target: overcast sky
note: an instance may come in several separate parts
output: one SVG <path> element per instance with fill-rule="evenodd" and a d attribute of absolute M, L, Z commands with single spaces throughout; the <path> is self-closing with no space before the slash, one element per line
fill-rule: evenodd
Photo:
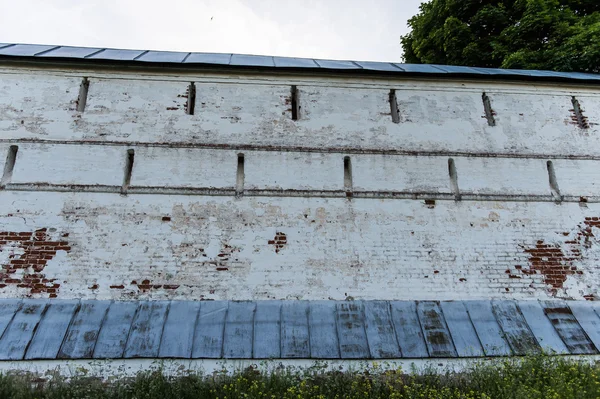
<path fill-rule="evenodd" d="M 0 0 L 3 11 L 0 15 L 0 43 L 27 43 L 165 50 L 256 54 L 318 58 L 382 61 L 400 61 L 402 51 L 398 38 L 408 31 L 406 21 L 417 12 L 421 0 L 309 0 L 301 1 L 279 0 L 17 0 Z"/>

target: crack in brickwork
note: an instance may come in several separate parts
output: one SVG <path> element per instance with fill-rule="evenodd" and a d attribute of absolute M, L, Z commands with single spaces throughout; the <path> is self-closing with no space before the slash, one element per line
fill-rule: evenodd
<path fill-rule="evenodd" d="M 0 232 L 0 252 L 8 252 L 8 261 L 1 266 L 0 281 L 0 289 L 11 285 L 29 290 L 29 295 L 38 294 L 47 294 L 51 298 L 56 298 L 61 284 L 56 283 L 56 279 L 49 279 L 43 272 L 48 262 L 56 256 L 57 252 L 62 250 L 68 252 L 72 249 L 67 241 L 52 241 L 48 239 L 47 229 L 43 228 L 32 232 Z M 69 235 L 65 233 L 61 236 L 65 239 Z"/>
<path fill-rule="evenodd" d="M 278 253 L 284 248 L 287 243 L 287 237 L 285 233 L 281 232 L 276 232 L 276 234 L 273 240 L 269 240 L 268 243 L 270 245 L 274 245 L 275 247 L 275 252 Z"/>
<path fill-rule="evenodd" d="M 583 223 L 578 225 L 575 237 L 560 244 L 551 244 L 547 243 L 543 240 L 538 240 L 534 246 L 530 247 L 523 246 L 524 252 L 529 255 L 530 269 L 525 269 L 520 266 L 516 266 L 516 269 L 527 275 L 539 273 L 544 276 L 544 282 L 553 287 L 550 291 L 552 295 L 556 295 L 558 289 L 562 289 L 569 275 L 582 275 L 584 271 L 578 270 L 576 263 L 585 259 L 585 251 L 591 249 L 596 239 L 593 229 L 600 228 L 600 218 L 596 217 L 586 217 Z M 571 235 L 569 232 L 564 232 L 563 236 L 567 237 Z M 586 299 L 591 300 L 592 295 L 586 295 Z M 519 278 L 515 274 L 514 278 Z M 506 273 L 510 273 L 509 269 Z M 509 277 L 513 277 L 512 273 Z"/>

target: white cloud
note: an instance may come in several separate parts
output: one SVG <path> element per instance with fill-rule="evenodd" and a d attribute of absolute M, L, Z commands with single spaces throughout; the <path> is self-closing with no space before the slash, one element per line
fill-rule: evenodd
<path fill-rule="evenodd" d="M 23 0 L 16 2 L 12 0 L 0 0 L 4 12 L 0 16 L 0 42 L 13 42 L 162 50 L 245 53 L 320 58 L 387 61 L 399 61 L 401 54 L 399 36 L 407 32 L 406 21 L 418 11 L 420 0 L 375 0 L 368 2 L 357 0 L 307 0 L 303 2 L 286 0 L 174 0 L 168 1 L 146 0 Z"/>

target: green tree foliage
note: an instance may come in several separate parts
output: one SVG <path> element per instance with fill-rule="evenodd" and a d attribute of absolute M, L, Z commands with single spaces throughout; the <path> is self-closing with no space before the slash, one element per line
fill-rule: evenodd
<path fill-rule="evenodd" d="M 600 0 L 432 0 L 420 6 L 420 13 L 411 18 L 408 23 L 412 31 L 401 38 L 405 62 L 412 63 L 438 64 L 527 69 L 541 69 L 563 71 L 600 72 Z"/>

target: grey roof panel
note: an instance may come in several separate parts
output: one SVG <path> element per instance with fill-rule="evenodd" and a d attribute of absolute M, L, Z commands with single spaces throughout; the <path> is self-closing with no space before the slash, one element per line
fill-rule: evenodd
<path fill-rule="evenodd" d="M 163 301 L 147 301 L 140 304 L 132 324 L 125 350 L 125 357 L 130 358 L 151 358 L 158 357 L 162 334 L 169 307 L 169 302 Z"/>
<path fill-rule="evenodd" d="M 139 306 L 139 302 L 131 302 L 119 301 L 111 304 L 106 315 L 100 331 L 98 337 L 94 350 L 93 357 L 97 359 L 109 358 L 110 359 L 123 357 L 123 356 L 133 320 Z"/>
<path fill-rule="evenodd" d="M 67 58 L 74 58 L 79 59 L 84 58 L 98 52 L 102 50 L 101 48 L 74 47 L 67 46 L 63 46 L 37 55 L 35 56 L 40 57 L 44 57 Z"/>
<path fill-rule="evenodd" d="M 442 357 L 444 358 L 457 357 L 457 353 L 454 347 L 453 342 L 442 313 L 439 303 L 432 301 L 417 302 L 417 310 L 420 322 L 430 357 Z"/>
<path fill-rule="evenodd" d="M 190 358 L 192 353 L 192 349 L 195 329 L 200 307 L 200 302 L 184 301 L 177 301 L 171 303 L 163 330 L 159 353 L 159 357 L 164 358 Z"/>
<path fill-rule="evenodd" d="M 338 70 L 351 69 L 359 70 L 363 68 L 359 66 L 359 65 L 352 61 L 325 60 L 316 59 L 315 61 L 321 68 L 328 69 L 334 69 Z"/>
<path fill-rule="evenodd" d="M 299 58 L 283 57 L 273 57 L 274 61 L 276 67 L 289 68 L 319 68 L 319 65 L 312 59 Z"/>
<path fill-rule="evenodd" d="M 354 62 L 360 66 L 360 67 L 366 70 L 378 71 L 397 72 L 401 70 L 396 65 L 392 63 L 378 62 L 356 61 Z"/>
<path fill-rule="evenodd" d="M 110 305 L 110 301 L 82 301 L 80 306 L 71 322 L 60 350 L 58 354 L 58 358 L 65 359 L 92 358 L 99 331 L 102 327 L 102 323 Z"/>
<path fill-rule="evenodd" d="M 462 301 L 448 301 L 440 304 L 449 331 L 452 337 L 458 357 L 480 357 L 485 356 L 483 349 L 465 306 Z"/>
<path fill-rule="evenodd" d="M 42 53 L 52 49 L 60 47 L 61 46 L 45 45 L 38 45 L 20 44 L 16 44 L 13 46 L 5 47 L 0 50 L 0 55 L 23 56 L 27 56 L 32 57 L 40 53 Z"/>
<path fill-rule="evenodd" d="M 507 341 L 512 349 L 514 354 L 519 355 L 529 355 L 541 352 L 541 349 L 529 328 L 523 316 L 514 302 L 502 301 L 493 301 L 493 311 Z"/>
<path fill-rule="evenodd" d="M 42 316 L 47 303 L 45 300 L 28 300 L 23 302 L 14 316 L 0 339 L 0 359 L 5 360 L 19 360 L 23 359 L 27 347 Z"/>
<path fill-rule="evenodd" d="M 391 304 L 391 310 L 392 318 L 400 347 L 401 352 L 403 357 L 408 358 L 427 358 L 429 355 L 419 320 L 417 314 L 416 303 L 412 301 L 393 301 Z"/>
<path fill-rule="evenodd" d="M 258 359 L 279 358 L 281 355 L 281 345 L 282 341 L 281 336 L 282 332 L 281 323 L 281 301 L 259 301 L 256 305 L 256 311 L 254 319 L 253 350 L 253 357 Z"/>
<path fill-rule="evenodd" d="M 256 302 L 230 302 L 228 310 L 225 325 L 225 329 L 223 339 L 223 358 L 252 358 L 252 348 L 254 328 L 254 317 L 256 306 Z"/>
<path fill-rule="evenodd" d="M 545 353 L 552 354 L 570 354 L 568 349 L 554 328 L 551 322 L 546 316 L 543 309 L 538 301 L 528 300 L 530 301 L 521 301 L 517 302 L 520 311 L 541 348 Z"/>
<path fill-rule="evenodd" d="M 365 321 L 365 329 L 367 336 L 369 350 L 372 358 L 401 358 L 401 353 L 395 332 L 391 315 L 389 302 L 385 301 L 364 301 Z"/>
<path fill-rule="evenodd" d="M 308 313 L 309 311 L 309 302 L 305 301 L 286 301 L 282 304 L 281 311 L 281 356 L 285 358 L 310 358 L 309 329 Z"/>
<path fill-rule="evenodd" d="M 183 52 L 159 51 L 149 51 L 135 59 L 138 61 L 150 62 L 167 63 L 180 63 L 191 53 Z"/>
<path fill-rule="evenodd" d="M 443 65 L 439 65 L 431 64 L 431 66 L 439 69 L 445 72 L 455 74 L 485 74 L 483 75 L 491 74 L 482 68 L 476 69 L 469 67 L 461 66 Z"/>
<path fill-rule="evenodd" d="M 507 356 L 511 355 L 511 350 L 504 337 L 503 332 L 495 317 L 492 309 L 492 305 L 490 301 L 464 301 L 465 305 L 483 348 L 486 356 Z"/>
<path fill-rule="evenodd" d="M 274 61 L 273 57 L 269 56 L 249 55 L 233 54 L 231 58 L 230 65 L 245 66 L 275 67 Z"/>
<path fill-rule="evenodd" d="M 437 68 L 431 65 L 423 64 L 405 64 L 395 63 L 394 65 L 398 67 L 405 72 L 414 73 L 423 73 L 427 74 L 429 73 L 442 74 L 446 74 L 447 71 Z"/>
<path fill-rule="evenodd" d="M 192 354 L 192 358 L 221 358 L 223 351 L 223 339 L 225 326 L 225 322 L 228 311 L 229 301 L 211 301 L 201 303 L 200 312 L 196 325 Z"/>
<path fill-rule="evenodd" d="M 364 312 L 362 302 L 349 301 L 337 303 L 337 328 L 341 359 L 361 359 L 370 358 L 369 349 L 364 324 Z"/>
<path fill-rule="evenodd" d="M 79 301 L 75 300 L 69 300 L 54 303 L 50 303 L 28 347 L 25 359 L 56 359 L 65 335 L 70 324 L 74 314 L 79 306 Z"/>
<path fill-rule="evenodd" d="M 544 312 L 549 319 L 569 350 L 570 354 L 597 354 L 597 351 L 592 342 L 591 342 L 566 303 L 562 301 L 545 301 L 540 303 L 544 309 Z"/>
<path fill-rule="evenodd" d="M 104 49 L 104 50 L 93 54 L 85 58 L 90 59 L 103 59 L 108 60 L 127 61 L 131 61 L 135 59 L 147 51 L 136 50 L 116 49 Z"/>
<path fill-rule="evenodd" d="M 208 64 L 229 65 L 233 54 L 211 53 L 191 53 L 183 62 L 187 64 L 197 63 L 200 64 Z"/>
<path fill-rule="evenodd" d="M 597 304 L 583 301 L 566 303 L 558 301 L 540 303 L 536 301 L 460 301 L 448 302 L 426 301 L 216 301 L 202 302 L 180 301 L 128 301 L 30 300 L 0 299 L 0 360 L 43 359 L 161 358 L 316 359 L 375 359 L 497 356 L 520 355 L 538 351 L 540 346 L 553 352 L 569 354 L 596 354 L 600 339 L 600 319 Z"/>
<path fill-rule="evenodd" d="M 339 359 L 340 355 L 337 328 L 335 321 L 336 315 L 336 303 L 333 301 L 311 301 L 309 305 L 309 330 L 311 358 L 316 359 Z"/>

